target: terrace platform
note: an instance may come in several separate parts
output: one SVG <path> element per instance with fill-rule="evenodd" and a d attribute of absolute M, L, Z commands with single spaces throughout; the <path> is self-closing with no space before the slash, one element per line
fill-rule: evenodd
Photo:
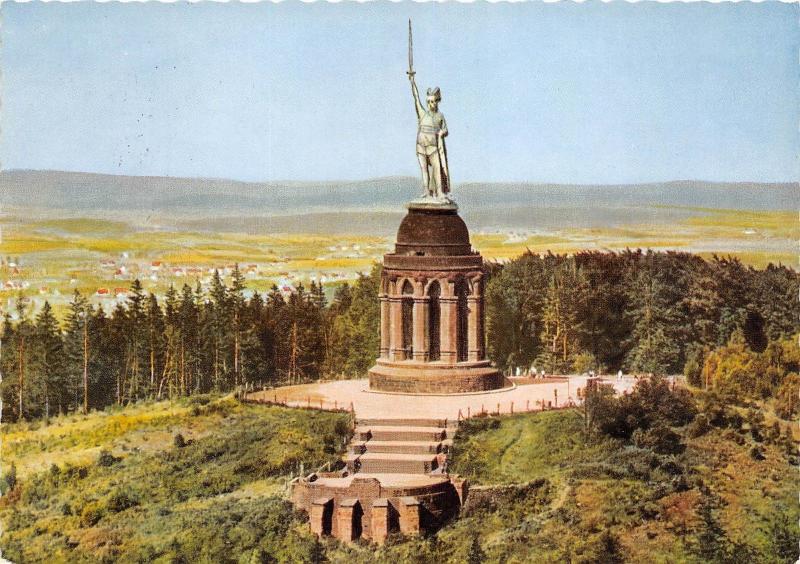
<path fill-rule="evenodd" d="M 248 400 L 285 404 L 290 406 L 353 410 L 358 420 L 412 420 L 424 427 L 433 422 L 457 421 L 460 413 L 461 418 L 474 416 L 482 412 L 507 414 L 548 409 L 561 408 L 571 403 L 578 404 L 578 391 L 586 388 L 587 376 L 567 376 L 538 379 L 524 379 L 515 384 L 515 379 L 511 379 L 512 385 L 498 390 L 457 394 L 441 394 L 388 393 L 370 390 L 368 379 L 332 381 L 285 387 L 249 393 Z M 631 389 L 634 383 L 633 378 L 609 378 L 602 382 L 614 387 L 618 394 Z"/>

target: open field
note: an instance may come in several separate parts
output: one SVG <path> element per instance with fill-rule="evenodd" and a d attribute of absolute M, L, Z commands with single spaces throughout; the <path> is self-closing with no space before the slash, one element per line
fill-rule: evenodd
<path fill-rule="evenodd" d="M 30 219 L 15 214 L 1 217 L 0 272 L 2 307 L 13 310 L 11 300 L 21 293 L 33 299 L 35 306 L 49 299 L 59 312 L 76 289 L 111 308 L 135 278 L 141 279 L 146 290 L 162 295 L 170 285 L 207 286 L 215 268 L 228 276 L 235 263 L 239 265 L 251 290 L 266 292 L 274 284 L 289 289 L 315 281 L 331 287 L 369 271 L 392 246 L 393 234 L 272 232 L 257 234 L 241 232 L 236 222 L 210 230 L 185 230 L 176 223 L 153 225 L 139 222 L 90 218 Z M 745 263 L 761 268 L 772 262 L 795 266 L 798 226 L 794 212 L 670 208 L 665 211 L 682 217 L 676 223 L 644 222 L 648 214 L 666 213 L 662 208 L 632 211 L 629 223 L 603 226 L 544 228 L 471 229 L 473 245 L 489 261 L 505 261 L 529 250 L 536 252 L 573 253 L 581 250 L 670 249 L 692 252 L 708 257 L 714 254 L 739 256 Z M 393 232 L 402 215 L 393 218 L 388 230 Z M 313 214 L 303 219 L 314 223 Z M 324 221 L 332 221 L 328 212 Z"/>
<path fill-rule="evenodd" d="M 401 177 L 352 182 L 256 184 L 222 180 L 130 177 L 46 171 L 2 171 L 0 177 L 3 209 L 0 218 L 0 308 L 14 313 L 14 300 L 20 293 L 32 299 L 35 309 L 48 299 L 60 313 L 76 288 L 109 309 L 123 296 L 133 279 L 140 278 L 146 290 L 162 295 L 171 284 L 207 285 L 215 268 L 227 276 L 237 262 L 250 289 L 263 292 L 276 285 L 290 293 L 299 283 L 322 282 L 328 290 L 369 270 L 390 249 L 407 200 L 418 192 L 417 179 Z M 536 252 L 573 253 L 581 250 L 672 249 L 702 254 L 735 255 L 756 268 L 772 262 L 796 266 L 800 224 L 797 219 L 798 195 L 795 184 L 685 182 L 623 186 L 570 186 L 539 184 L 464 184 L 455 187 L 455 196 L 472 235 L 473 246 L 489 260 L 504 261 L 529 250 Z"/>

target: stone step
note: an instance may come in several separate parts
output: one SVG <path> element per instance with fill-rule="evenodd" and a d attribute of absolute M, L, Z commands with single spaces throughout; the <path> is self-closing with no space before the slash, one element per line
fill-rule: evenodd
<path fill-rule="evenodd" d="M 425 426 L 374 426 L 368 427 L 358 426 L 355 431 L 355 436 L 356 440 L 366 441 L 370 440 L 385 441 L 422 441 L 437 442 L 447 438 L 447 430 L 440 428 Z"/>
<path fill-rule="evenodd" d="M 385 441 L 371 440 L 363 443 L 365 451 L 369 453 L 387 453 L 410 454 L 438 454 L 441 450 L 441 442 L 419 441 Z"/>
<path fill-rule="evenodd" d="M 435 455 L 398 454 L 394 453 L 366 453 L 362 455 L 347 455 L 345 459 L 348 469 L 354 473 L 385 474 L 428 474 L 438 468 L 437 459 Z"/>
<path fill-rule="evenodd" d="M 392 426 L 431 427 L 455 429 L 458 425 L 457 420 L 419 418 L 411 419 L 370 418 L 366 419 L 357 419 L 356 425 L 365 427 L 380 426 Z"/>

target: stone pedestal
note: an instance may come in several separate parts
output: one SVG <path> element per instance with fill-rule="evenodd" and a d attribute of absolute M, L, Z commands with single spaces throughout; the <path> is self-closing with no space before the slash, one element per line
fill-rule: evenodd
<path fill-rule="evenodd" d="M 485 358 L 484 313 L 483 295 L 484 285 L 484 271 L 482 257 L 472 249 L 467 228 L 453 203 L 436 204 L 428 201 L 409 204 L 409 212 L 400 225 L 394 252 L 385 255 L 380 294 L 381 304 L 381 340 L 380 357 L 370 372 L 370 386 L 373 390 L 412 393 L 458 393 L 484 391 L 500 388 L 504 383 L 502 376 Z M 413 300 L 412 316 L 403 315 L 403 300 Z M 403 335 L 411 335 L 411 345 L 403 342 Z"/>

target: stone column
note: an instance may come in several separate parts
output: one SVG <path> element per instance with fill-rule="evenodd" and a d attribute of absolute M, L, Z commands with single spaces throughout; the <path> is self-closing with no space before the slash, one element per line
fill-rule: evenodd
<path fill-rule="evenodd" d="M 337 510 L 336 516 L 337 522 L 337 538 L 345 542 L 351 542 L 359 538 L 361 531 L 354 528 L 354 519 L 358 518 L 359 501 L 355 498 L 347 499 L 341 501 Z"/>
<path fill-rule="evenodd" d="M 481 359 L 481 354 L 479 336 L 479 323 L 481 302 L 480 297 L 471 295 L 467 297 L 468 312 L 468 361 L 477 361 Z"/>
<path fill-rule="evenodd" d="M 383 545 L 389 533 L 389 512 L 390 508 L 388 499 L 384 498 L 378 498 L 373 501 L 371 516 L 371 540 L 379 545 Z"/>
<path fill-rule="evenodd" d="M 390 356 L 391 360 L 398 361 L 405 359 L 405 351 L 403 348 L 403 326 L 402 303 L 402 297 L 398 296 L 389 296 L 390 323 Z"/>
<path fill-rule="evenodd" d="M 399 508 L 399 523 L 401 533 L 408 536 L 418 535 L 420 531 L 420 505 L 418 500 L 412 497 L 404 497 L 400 499 Z"/>
<path fill-rule="evenodd" d="M 330 513 L 332 502 L 332 498 L 319 498 L 313 500 L 312 503 L 310 513 L 310 526 L 313 533 L 321 537 L 326 534 L 330 534 L 331 522 L 326 523 L 325 520 L 331 517 Z M 329 514 L 326 516 L 326 511 Z"/>
<path fill-rule="evenodd" d="M 380 357 L 384 359 L 390 359 L 391 325 L 391 317 L 389 297 L 385 294 L 381 294 L 379 297 L 380 303 L 381 322 L 380 329 Z"/>
<path fill-rule="evenodd" d="M 454 283 L 442 280 L 442 294 L 439 299 L 440 305 L 440 361 L 448 363 L 455 363 L 457 359 L 457 298 L 454 294 L 453 289 Z"/>
<path fill-rule="evenodd" d="M 429 304 L 430 300 L 428 297 L 415 295 L 413 309 L 413 360 L 423 362 L 428 360 L 429 355 L 428 344 L 428 326 Z"/>
<path fill-rule="evenodd" d="M 484 299 L 482 295 L 478 295 L 477 308 L 478 310 L 476 324 L 478 359 L 483 361 L 486 357 L 485 340 L 485 320 Z"/>

